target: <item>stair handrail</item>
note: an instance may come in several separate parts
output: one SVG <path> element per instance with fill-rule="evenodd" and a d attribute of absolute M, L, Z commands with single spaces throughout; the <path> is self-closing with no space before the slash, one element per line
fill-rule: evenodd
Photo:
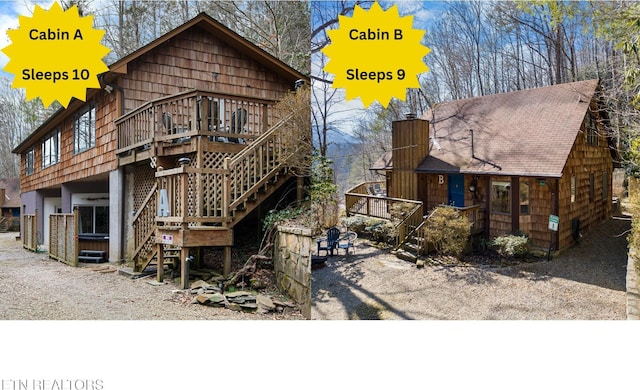
<path fill-rule="evenodd" d="M 132 260 L 135 260 L 144 246 L 151 238 L 155 229 L 155 223 L 150 230 L 143 232 L 144 233 L 139 232 L 134 233 L 134 250 L 131 257 Z M 131 225 L 135 226 L 141 216 L 151 202 L 152 199 L 155 199 L 156 193 L 158 187 L 157 180 L 152 187 L 138 210 L 133 217 Z M 136 238 L 138 237 L 138 233 L 143 237 L 140 242 L 136 242 Z M 155 216 L 155 209 L 154 211 L 153 211 Z"/>
<path fill-rule="evenodd" d="M 419 202 L 409 211 L 406 217 L 395 226 L 397 232 L 396 241 L 396 248 L 400 247 L 401 245 L 405 243 L 409 236 L 409 234 L 405 234 L 404 231 L 409 223 L 414 222 L 423 215 L 423 203 Z"/>
<path fill-rule="evenodd" d="M 293 117 L 293 112 L 280 120 L 269 129 L 254 140 L 253 142 L 240 152 L 232 157 L 229 157 L 224 160 L 225 182 L 226 181 L 223 192 L 223 203 L 228 209 L 226 214 L 253 194 L 253 193 L 276 173 L 280 171 L 282 167 L 292 154 L 281 156 L 274 152 L 274 157 L 277 157 L 277 161 L 266 174 L 261 175 L 261 178 L 234 196 L 231 195 L 232 177 L 232 172 L 244 161 L 274 138 L 282 128 L 285 123 Z M 239 188 L 236 184 L 233 188 Z M 237 180 L 237 176 L 233 180 Z"/>

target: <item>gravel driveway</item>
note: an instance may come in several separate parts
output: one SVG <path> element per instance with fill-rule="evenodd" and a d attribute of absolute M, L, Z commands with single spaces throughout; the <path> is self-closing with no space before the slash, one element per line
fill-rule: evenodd
<path fill-rule="evenodd" d="M 615 237 L 630 228 L 630 220 L 614 219 L 602 223 L 581 240 L 579 245 L 571 248 L 552 260 L 518 264 L 505 267 L 487 266 L 429 266 L 418 270 L 415 265 L 398 259 L 386 251 L 375 248 L 366 241 L 360 240 L 355 254 L 348 257 L 337 256 L 329 260 L 326 267 L 312 271 L 312 319 L 442 319 L 449 320 L 500 319 L 509 320 L 532 319 L 626 319 L 626 305 L 625 284 L 627 257 L 626 252 L 626 235 Z"/>
<path fill-rule="evenodd" d="M 260 314 L 237 312 L 222 308 L 217 308 L 188 303 L 192 299 L 176 291 L 177 287 L 171 283 L 155 286 L 148 284 L 151 278 L 134 280 L 117 274 L 117 272 L 100 273 L 95 270 L 105 268 L 104 264 L 82 264 L 77 268 L 71 267 L 51 259 L 44 253 L 35 254 L 22 249 L 21 244 L 15 240 L 16 233 L 0 233 L 0 320 L 20 320 L 24 319 L 47 320 L 150 320 L 158 319 L 173 320 L 194 320 L 205 319 L 209 320 L 294 319 L 303 319 L 298 312 L 284 315 L 280 314 Z"/>

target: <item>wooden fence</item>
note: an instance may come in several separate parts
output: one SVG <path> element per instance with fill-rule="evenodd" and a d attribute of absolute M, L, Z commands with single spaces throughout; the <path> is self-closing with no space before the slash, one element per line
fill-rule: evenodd
<path fill-rule="evenodd" d="M 37 216 L 37 211 L 33 214 L 25 214 L 23 217 L 23 227 L 24 231 L 22 237 L 23 235 L 23 247 L 28 250 L 35 252 L 37 252 L 39 243 L 38 240 Z"/>
<path fill-rule="evenodd" d="M 50 225 L 49 234 L 49 257 L 65 263 L 74 267 L 78 267 L 78 223 L 79 219 L 77 215 L 77 210 L 70 214 L 51 214 L 49 221 Z"/>

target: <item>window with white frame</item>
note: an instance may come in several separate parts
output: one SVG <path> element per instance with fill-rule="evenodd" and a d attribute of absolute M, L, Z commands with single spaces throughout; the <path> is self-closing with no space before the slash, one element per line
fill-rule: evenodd
<path fill-rule="evenodd" d="M 25 157 L 25 171 L 26 175 L 30 175 L 34 173 L 34 149 L 32 148 L 28 150 L 27 151 Z"/>
<path fill-rule="evenodd" d="M 95 106 L 89 105 L 77 116 L 74 122 L 74 153 L 79 153 L 87 150 L 95 146 Z"/>
<path fill-rule="evenodd" d="M 60 130 L 61 129 L 57 128 L 51 132 L 43 138 L 42 147 L 42 164 L 43 168 L 58 163 L 60 160 Z"/>

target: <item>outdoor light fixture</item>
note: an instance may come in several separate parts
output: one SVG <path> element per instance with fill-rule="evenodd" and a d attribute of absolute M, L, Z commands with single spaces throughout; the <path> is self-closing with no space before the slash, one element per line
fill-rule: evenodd
<path fill-rule="evenodd" d="M 191 159 L 186 157 L 181 157 L 183 158 L 178 159 L 177 163 L 181 166 L 187 165 L 191 163 Z"/>
<path fill-rule="evenodd" d="M 538 183 L 542 186 L 545 186 L 546 184 L 546 183 L 545 179 L 537 179 Z"/>
<path fill-rule="evenodd" d="M 478 178 L 477 176 L 473 178 L 471 183 L 469 187 L 469 192 L 475 193 L 477 190 L 477 182 Z"/>

